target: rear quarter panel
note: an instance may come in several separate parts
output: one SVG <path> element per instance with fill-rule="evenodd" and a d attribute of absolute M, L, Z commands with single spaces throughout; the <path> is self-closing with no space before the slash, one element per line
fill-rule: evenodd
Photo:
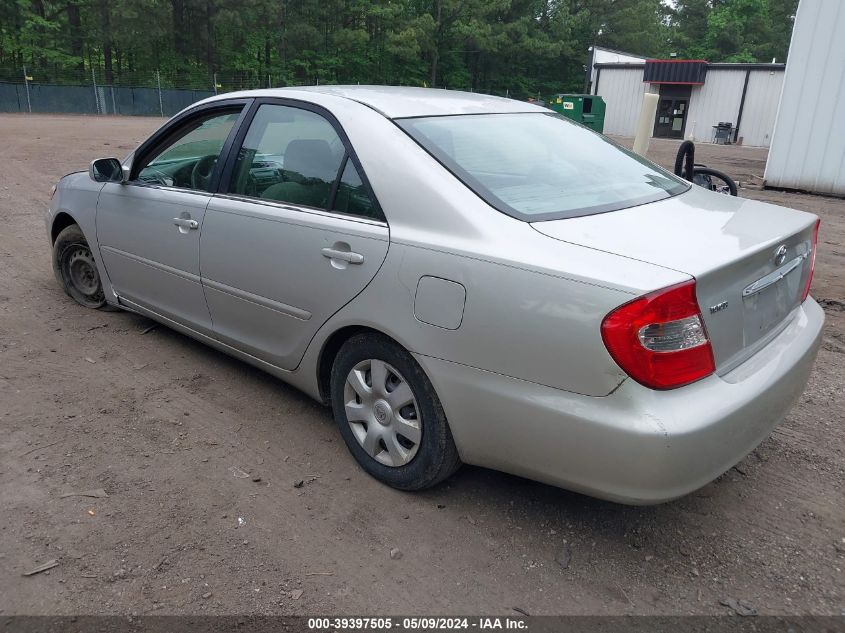
<path fill-rule="evenodd" d="M 600 322 L 610 310 L 644 292 L 688 279 L 683 273 L 562 242 L 540 234 L 528 224 L 494 210 L 446 170 L 392 122 L 364 106 L 348 102 L 331 107 L 353 144 L 389 223 L 391 244 L 386 261 L 367 289 L 325 324 L 311 345 L 302 367 L 310 373 L 325 339 L 346 325 L 365 325 L 388 334 L 414 353 L 438 358 L 582 394 L 602 397 L 616 388 L 625 376 L 608 354 L 600 337 Z M 461 284 L 467 291 L 461 326 L 454 330 L 423 323 L 414 316 L 414 300 L 419 281 L 425 275 Z"/>
<path fill-rule="evenodd" d="M 600 335 L 600 321 L 610 310 L 634 297 L 630 293 L 555 275 L 462 255 L 402 244 L 392 244 L 381 270 L 365 291 L 326 323 L 309 349 L 311 356 L 331 333 L 350 325 L 363 325 L 386 333 L 413 353 L 449 361 L 589 396 L 603 396 L 613 391 L 626 377 L 608 354 Z M 461 283 L 466 289 L 466 300 L 461 325 L 453 330 L 424 323 L 414 316 L 414 305 L 419 279 L 425 275 Z"/>

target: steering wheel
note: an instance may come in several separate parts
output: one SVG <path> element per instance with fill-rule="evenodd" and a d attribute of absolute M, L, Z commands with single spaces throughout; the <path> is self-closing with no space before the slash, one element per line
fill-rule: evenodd
<path fill-rule="evenodd" d="M 209 184 L 210 178 L 217 160 L 217 155 L 208 155 L 201 158 L 197 161 L 192 169 L 191 176 L 191 184 L 193 189 L 202 190 L 206 190 Z"/>
<path fill-rule="evenodd" d="M 153 166 L 148 166 L 141 170 L 138 178 L 143 182 L 156 184 L 166 186 L 172 186 L 174 183 L 173 177 L 165 172 L 160 170 Z"/>

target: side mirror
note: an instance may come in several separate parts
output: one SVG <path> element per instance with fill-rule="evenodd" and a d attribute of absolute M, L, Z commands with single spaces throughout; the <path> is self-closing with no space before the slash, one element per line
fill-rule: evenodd
<path fill-rule="evenodd" d="M 128 174 L 128 170 L 125 172 L 121 163 L 117 158 L 103 158 L 92 161 L 89 167 L 89 177 L 96 182 L 114 182 L 121 183 L 126 181 Z"/>

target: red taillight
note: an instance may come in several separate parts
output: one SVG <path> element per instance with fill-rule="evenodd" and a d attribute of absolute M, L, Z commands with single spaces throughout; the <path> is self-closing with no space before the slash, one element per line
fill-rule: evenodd
<path fill-rule="evenodd" d="M 810 256 L 810 268 L 805 287 L 802 296 L 802 303 L 806 300 L 809 295 L 811 284 L 813 279 L 817 246 L 820 223 L 820 219 L 818 219 L 815 225 L 813 235 Z"/>
<path fill-rule="evenodd" d="M 621 306 L 607 315 L 601 325 L 602 338 L 612 357 L 626 373 L 638 382 L 651 389 L 671 389 L 691 383 L 712 374 L 715 370 L 714 358 L 695 295 L 695 280 L 653 292 Z"/>

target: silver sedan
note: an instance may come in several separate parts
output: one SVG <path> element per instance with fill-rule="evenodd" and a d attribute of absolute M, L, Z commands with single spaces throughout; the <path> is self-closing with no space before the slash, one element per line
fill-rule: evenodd
<path fill-rule="evenodd" d="M 72 298 L 88 308 L 121 308 L 142 314 L 278 376 L 331 407 L 340 432 L 356 461 L 375 478 L 403 490 L 421 489 L 446 479 L 462 462 L 493 468 L 624 503 L 653 503 L 676 498 L 702 486 L 739 461 L 772 431 L 804 388 L 820 341 L 824 313 L 810 296 L 819 219 L 810 214 L 706 191 L 617 146 L 606 138 L 535 105 L 495 97 L 429 89 L 338 86 L 241 92 L 207 99 L 176 115 L 124 160 L 102 159 L 58 182 L 46 219 L 57 279 Z"/>

